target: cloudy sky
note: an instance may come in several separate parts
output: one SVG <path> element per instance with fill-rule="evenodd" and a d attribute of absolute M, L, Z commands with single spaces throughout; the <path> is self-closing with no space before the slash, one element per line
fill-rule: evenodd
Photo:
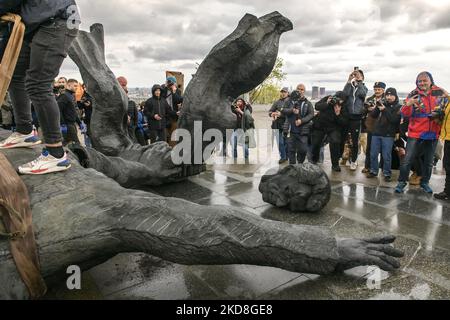
<path fill-rule="evenodd" d="M 276 10 L 293 21 L 294 30 L 282 35 L 279 54 L 285 61 L 284 71 L 288 76 L 282 85 L 293 86 L 302 81 L 309 87 L 313 85 L 325 86 L 329 89 L 341 89 L 353 67 L 358 66 L 365 72 L 367 85 L 371 87 L 375 81 L 384 81 L 402 91 L 413 90 L 415 77 L 419 71 L 426 70 L 432 72 L 438 85 L 450 89 L 450 0 L 431 1 L 423 0 L 278 0 L 194 0 L 172 1 L 140 0 L 77 0 L 83 22 L 80 29 L 88 30 L 91 24 L 98 22 L 104 24 L 106 36 L 106 54 L 109 65 L 116 75 L 123 75 L 128 78 L 130 87 L 147 87 L 164 81 L 165 70 L 178 70 L 183 72 L 189 80 L 196 67 L 216 43 L 233 31 L 245 13 L 261 16 Z M 67 58 L 60 73 L 67 76 L 80 78 L 75 65 Z"/>

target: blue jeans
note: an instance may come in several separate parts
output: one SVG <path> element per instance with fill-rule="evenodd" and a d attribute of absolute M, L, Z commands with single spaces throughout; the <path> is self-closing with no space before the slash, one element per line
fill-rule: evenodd
<path fill-rule="evenodd" d="M 231 142 L 232 140 L 233 153 L 233 157 L 236 158 L 238 157 L 237 146 L 238 148 L 238 135 L 236 131 L 234 131 L 232 137 Z M 248 159 L 249 157 L 249 145 L 245 143 L 244 142 L 243 149 L 245 159 Z"/>
<path fill-rule="evenodd" d="M 411 138 L 409 138 L 407 143 L 406 150 L 406 155 L 400 169 L 400 173 L 399 182 L 407 182 L 409 178 L 410 169 L 415 159 L 418 150 L 420 146 L 423 148 L 424 156 L 423 170 L 421 183 L 428 184 L 430 180 L 432 172 L 434 156 L 437 145 L 437 140 L 426 140 Z"/>
<path fill-rule="evenodd" d="M 273 132 L 274 138 L 278 138 L 277 140 L 279 153 L 281 161 L 282 160 L 287 160 L 288 158 L 288 144 L 287 137 L 284 136 L 282 130 L 274 130 Z"/>
<path fill-rule="evenodd" d="M 383 159 L 383 173 L 385 177 L 392 175 L 391 167 L 392 163 L 392 150 L 394 142 L 394 138 L 392 137 L 372 136 L 371 140 L 370 161 L 371 167 L 370 169 L 371 173 L 378 175 L 379 167 L 379 162 L 378 157 L 381 152 Z"/>

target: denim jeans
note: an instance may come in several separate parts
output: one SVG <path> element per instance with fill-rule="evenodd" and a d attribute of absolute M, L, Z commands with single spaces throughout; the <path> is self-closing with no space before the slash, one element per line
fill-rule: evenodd
<path fill-rule="evenodd" d="M 32 132 L 32 126 L 31 103 L 32 103 L 36 112 L 43 135 L 44 143 L 49 144 L 61 143 L 62 139 L 60 128 L 60 111 L 53 92 L 53 85 L 54 79 L 58 76 L 60 68 L 67 55 L 68 50 L 72 42 L 77 35 L 78 30 L 74 28 L 70 30 L 67 26 L 67 21 L 62 19 L 54 19 L 40 26 L 31 37 L 25 37 L 11 83 L 9 89 L 10 95 L 14 109 L 14 114 L 18 132 L 24 134 L 28 134 Z"/>
<path fill-rule="evenodd" d="M 392 137 L 372 136 L 371 140 L 370 161 L 371 167 L 370 172 L 377 175 L 379 170 L 379 159 L 378 159 L 380 152 L 383 158 L 383 173 L 385 177 L 391 176 L 392 174 L 391 165 L 392 167 L 392 150 L 394 142 L 394 138 Z"/>
<path fill-rule="evenodd" d="M 275 138 L 279 138 L 277 140 L 279 153 L 281 161 L 282 160 L 287 160 L 288 158 L 288 141 L 287 137 L 284 136 L 282 130 L 273 130 L 274 136 Z"/>
<path fill-rule="evenodd" d="M 423 147 L 424 157 L 424 164 L 421 183 L 428 184 L 430 180 L 432 172 L 434 156 L 437 145 L 437 140 L 425 140 L 412 138 L 408 138 L 406 149 L 406 155 L 400 168 L 400 173 L 399 182 L 407 182 L 409 178 L 410 169 L 415 159 L 417 153 L 419 149 L 419 147 Z"/>
<path fill-rule="evenodd" d="M 236 159 L 238 157 L 238 153 L 237 149 L 238 145 L 238 135 L 237 131 L 234 131 L 231 138 L 231 142 L 233 150 L 233 157 Z M 246 143 L 244 143 L 242 147 L 243 147 L 243 150 L 245 159 L 248 159 L 249 157 L 249 145 Z"/>

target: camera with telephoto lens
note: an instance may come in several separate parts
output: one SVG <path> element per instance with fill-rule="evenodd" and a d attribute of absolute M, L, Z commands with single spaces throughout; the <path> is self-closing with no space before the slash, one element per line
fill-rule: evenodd
<path fill-rule="evenodd" d="M 340 99 L 336 96 L 335 95 L 331 97 L 331 99 L 328 104 L 332 107 L 336 106 L 336 105 L 340 104 Z"/>

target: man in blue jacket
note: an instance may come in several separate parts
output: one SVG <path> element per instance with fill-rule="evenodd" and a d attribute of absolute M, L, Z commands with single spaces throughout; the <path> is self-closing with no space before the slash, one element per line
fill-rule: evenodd
<path fill-rule="evenodd" d="M 0 16 L 10 11 L 21 16 L 26 27 L 24 41 L 9 89 L 10 96 L 13 104 L 17 132 L 13 133 L 10 137 L 0 143 L 0 148 L 8 148 L 31 147 L 42 142 L 33 134 L 32 129 L 31 102 L 34 107 L 42 130 L 45 147 L 40 158 L 19 167 L 19 172 L 23 174 L 43 174 L 67 170 L 71 165 L 62 146 L 59 109 L 54 95 L 52 86 L 70 46 L 77 35 L 80 22 L 75 0 L 1 0 L 0 5 Z"/>

